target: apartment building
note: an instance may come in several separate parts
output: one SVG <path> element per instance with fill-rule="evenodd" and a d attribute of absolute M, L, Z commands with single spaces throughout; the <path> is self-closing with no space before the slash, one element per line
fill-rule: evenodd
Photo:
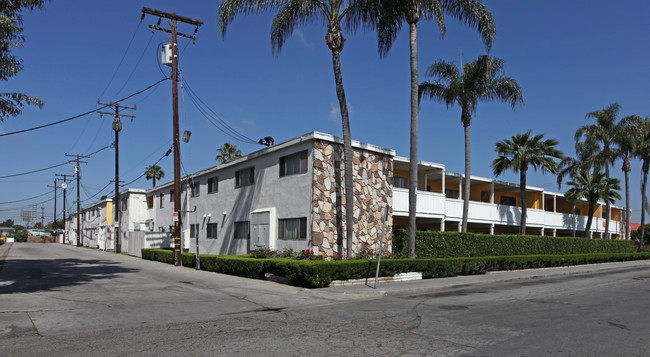
<path fill-rule="evenodd" d="M 312 132 L 260 150 L 237 159 L 182 177 L 181 186 L 182 250 L 195 252 L 198 247 L 201 254 L 244 254 L 261 247 L 279 250 L 292 249 L 296 251 L 307 249 L 329 256 L 344 254 L 345 211 L 344 166 L 341 159 L 343 150 L 342 139 L 324 133 Z M 396 151 L 353 141 L 354 201 L 354 252 L 358 251 L 365 242 L 376 248 L 383 229 L 408 226 L 408 158 L 394 156 Z M 122 250 L 139 256 L 141 247 L 171 247 L 173 243 L 174 184 L 170 182 L 148 190 L 130 189 L 121 194 L 121 212 Z M 462 174 L 446 171 L 444 164 L 421 161 L 419 165 L 417 216 L 417 229 L 459 231 L 462 214 Z M 521 215 L 519 185 L 481 177 L 471 177 L 468 230 L 476 233 L 517 234 Z M 567 200 L 563 194 L 527 186 L 527 233 L 551 236 L 583 236 L 586 224 L 587 202 Z M 98 208 L 91 206 L 84 210 L 85 227 L 89 230 L 83 241 L 100 246 L 101 228 L 92 224 L 86 211 Z M 606 212 L 604 203 L 598 203 L 591 229 L 593 237 L 603 237 Z M 612 205 L 609 232 L 613 238 L 623 237 L 624 227 L 620 224 L 623 210 Z M 392 247 L 389 233 L 383 246 L 390 251 Z M 105 247 L 110 247 L 110 235 L 107 231 Z M 110 199 L 98 205 L 109 209 Z M 384 212 L 387 208 L 389 218 L 384 222 Z"/>

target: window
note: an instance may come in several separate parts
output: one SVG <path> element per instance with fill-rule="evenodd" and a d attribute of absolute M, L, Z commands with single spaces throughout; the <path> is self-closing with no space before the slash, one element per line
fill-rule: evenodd
<path fill-rule="evenodd" d="M 191 197 L 198 197 L 200 194 L 200 181 L 195 181 L 193 180 L 190 185 L 191 193 Z"/>
<path fill-rule="evenodd" d="M 291 155 L 285 156 L 280 158 L 280 177 L 288 176 L 298 174 L 307 173 L 307 161 L 308 151 L 306 150 Z"/>
<path fill-rule="evenodd" d="M 481 191 L 481 202 L 483 202 L 490 203 L 491 199 L 491 191 L 489 190 L 485 190 Z"/>
<path fill-rule="evenodd" d="M 208 181 L 208 194 L 218 192 L 218 175 L 217 177 L 209 178 Z"/>
<path fill-rule="evenodd" d="M 574 214 L 577 215 L 581 215 L 581 209 L 579 208 L 574 208 Z"/>
<path fill-rule="evenodd" d="M 197 224 L 190 224 L 190 238 L 196 238 L 198 237 L 199 229 L 199 225 Z"/>
<path fill-rule="evenodd" d="M 395 176 L 394 185 L 395 188 L 402 188 L 406 189 L 408 186 L 407 182 L 408 182 L 407 178 L 403 177 Z"/>
<path fill-rule="evenodd" d="M 208 223 L 207 226 L 207 238 L 217 238 L 217 223 Z"/>
<path fill-rule="evenodd" d="M 154 197 L 152 194 L 151 196 L 147 196 L 147 207 L 148 209 L 152 209 L 154 205 Z"/>
<path fill-rule="evenodd" d="M 515 197 L 507 196 L 501 196 L 500 201 L 500 203 L 501 205 L 516 206 L 516 199 Z"/>
<path fill-rule="evenodd" d="M 160 193 L 159 196 L 159 208 L 164 208 L 164 193 Z"/>
<path fill-rule="evenodd" d="M 248 221 L 243 221 L 241 222 L 235 222 L 235 227 L 234 238 L 237 239 L 249 239 L 250 237 L 250 222 Z"/>
<path fill-rule="evenodd" d="M 253 184 L 254 182 L 254 167 L 244 169 L 236 172 L 236 186 L 234 187 L 239 187 Z"/>
<path fill-rule="evenodd" d="M 279 219 L 279 227 L 278 238 L 285 240 L 292 240 L 307 239 L 306 228 L 306 216 L 301 218 Z"/>
<path fill-rule="evenodd" d="M 127 197 L 123 197 L 121 200 L 121 211 L 126 211 L 127 209 Z"/>
<path fill-rule="evenodd" d="M 174 190 L 172 190 L 174 189 L 170 190 L 170 197 L 169 201 L 172 202 L 174 202 Z"/>
<path fill-rule="evenodd" d="M 159 228 L 159 232 L 165 232 L 165 228 L 162 226 L 160 227 Z"/>
<path fill-rule="evenodd" d="M 175 227 L 174 225 L 170 225 L 169 228 L 169 232 L 172 233 L 172 237 L 175 232 Z"/>
<path fill-rule="evenodd" d="M 445 189 L 445 194 L 447 198 L 456 199 L 457 199 L 460 197 L 459 190 L 449 189 Z"/>

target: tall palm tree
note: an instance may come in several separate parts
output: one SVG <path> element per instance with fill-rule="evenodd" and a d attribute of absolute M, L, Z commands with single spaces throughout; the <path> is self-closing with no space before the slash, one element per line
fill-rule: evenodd
<path fill-rule="evenodd" d="M 442 38 L 446 34 L 445 15 L 456 19 L 480 33 L 489 52 L 492 42 L 496 35 L 496 29 L 492 15 L 479 0 L 464 1 L 460 0 L 443 1 L 439 0 L 381 0 L 381 8 L 377 25 L 378 43 L 380 57 L 384 57 L 389 51 L 403 23 L 407 23 L 409 27 L 411 94 L 410 156 L 409 177 L 409 245 L 410 257 L 415 257 L 416 206 L 418 179 L 417 169 L 418 157 L 418 86 L 417 25 L 420 19 L 435 20 Z"/>
<path fill-rule="evenodd" d="M 497 177 L 509 169 L 520 175 L 521 214 L 520 229 L 520 234 L 525 236 L 526 232 L 527 202 L 526 193 L 526 177 L 529 166 L 536 170 L 538 167 L 543 172 L 550 172 L 557 175 L 558 169 L 556 159 L 564 158 L 562 152 L 557 149 L 558 141 L 553 139 L 544 140 L 544 134 L 539 134 L 531 137 L 531 132 L 529 131 L 524 134 L 516 134 L 510 139 L 506 139 L 495 144 L 495 151 L 499 155 L 492 163 L 493 172 Z"/>
<path fill-rule="evenodd" d="M 465 149 L 465 172 L 463 192 L 463 199 L 462 232 L 466 232 L 469 206 L 470 176 L 470 126 L 472 117 L 475 113 L 478 101 L 497 101 L 510 103 L 514 111 L 517 103 L 523 103 L 523 98 L 520 87 L 514 79 L 504 76 L 504 60 L 487 56 L 480 56 L 478 60 L 472 61 L 464 65 L 462 74 L 457 66 L 452 63 L 441 61 L 436 62 L 427 69 L 426 75 L 437 80 L 434 82 L 424 81 L 419 87 L 419 96 L 437 100 L 444 103 L 449 107 L 457 104 L 461 109 L 461 121 L 464 127 Z"/>
<path fill-rule="evenodd" d="M 237 15 L 273 11 L 277 11 L 271 27 L 271 38 L 272 50 L 274 54 L 279 54 L 285 41 L 290 37 L 297 26 L 322 21 L 327 25 L 325 40 L 327 46 L 331 51 L 336 90 L 342 121 L 342 127 L 344 143 L 344 162 L 345 172 L 344 176 L 345 196 L 347 257 L 351 258 L 353 254 L 354 195 L 353 188 L 353 173 L 351 135 L 348 111 L 341 70 L 340 55 L 343 49 L 345 40 L 342 33 L 342 28 L 351 31 L 356 30 L 360 24 L 374 24 L 376 11 L 379 5 L 378 0 L 359 0 L 355 1 L 335 0 L 224 0 L 218 8 L 218 26 L 224 36 L 228 25 L 232 22 Z"/>
<path fill-rule="evenodd" d="M 615 142 L 618 147 L 618 157 L 623 161 L 621 169 L 624 173 L 626 202 L 625 229 L 626 234 L 625 239 L 631 239 L 630 208 L 629 174 L 631 171 L 631 159 L 635 154 L 641 140 L 636 126 L 643 121 L 643 118 L 637 115 L 632 115 L 624 118 L 618 123 L 615 138 Z"/>
<path fill-rule="evenodd" d="M 237 149 L 236 145 L 231 144 L 230 142 L 227 142 L 217 149 L 218 154 L 215 159 L 220 163 L 224 163 L 238 158 L 242 156 L 241 150 Z"/>
<path fill-rule="evenodd" d="M 564 194 L 566 198 L 575 200 L 580 199 L 585 199 L 588 203 L 588 217 L 585 229 L 585 238 L 589 238 L 589 234 L 593 218 L 596 203 L 600 200 L 612 203 L 617 199 L 621 199 L 620 194 L 616 191 L 620 190 L 620 180 L 613 178 L 608 178 L 601 172 L 597 170 L 591 173 L 587 170 L 580 170 L 576 176 L 568 184 L 573 187 Z"/>
<path fill-rule="evenodd" d="M 645 227 L 646 206 L 648 205 L 646 194 L 647 183 L 648 179 L 648 173 L 650 169 L 650 118 L 633 117 L 630 121 L 631 127 L 636 145 L 634 152 L 634 156 L 638 158 L 642 161 L 641 201 L 641 227 Z M 645 237 L 645 229 L 641 229 L 641 241 L 643 244 Z"/>
<path fill-rule="evenodd" d="M 146 168 L 146 170 L 145 175 L 147 180 L 152 179 L 153 183 L 153 187 L 157 186 L 156 185 L 156 180 L 159 180 L 165 176 L 165 174 L 163 170 L 157 165 L 151 165 Z"/>
<path fill-rule="evenodd" d="M 618 155 L 615 139 L 618 128 L 616 121 L 621 107 L 618 103 L 614 103 L 599 111 L 592 111 L 586 115 L 586 119 L 595 119 L 597 123 L 583 126 L 577 129 L 575 135 L 575 141 L 578 142 L 583 138 L 586 143 L 592 143 L 596 145 L 598 149 L 592 152 L 592 156 L 588 159 L 592 161 L 595 167 L 603 167 L 605 171 L 605 175 L 608 179 L 610 176 L 609 166 L 614 163 Z M 611 210 L 610 202 L 606 201 L 606 215 L 605 236 L 609 239 L 609 227 Z"/>

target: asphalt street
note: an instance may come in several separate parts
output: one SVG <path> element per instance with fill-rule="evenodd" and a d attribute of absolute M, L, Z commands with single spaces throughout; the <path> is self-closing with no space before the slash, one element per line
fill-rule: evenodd
<path fill-rule="evenodd" d="M 381 283 L 376 291 L 366 284 L 309 290 L 268 281 L 246 279 L 153 262 L 118 254 L 55 244 L 14 244 L 0 245 L 0 324 L 0 354 L 8 356 L 44 356 L 208 355 L 213 356 L 376 355 L 487 356 L 646 356 L 650 354 L 648 323 L 650 319 L 650 262 L 632 262 L 512 272 L 397 283 Z"/>

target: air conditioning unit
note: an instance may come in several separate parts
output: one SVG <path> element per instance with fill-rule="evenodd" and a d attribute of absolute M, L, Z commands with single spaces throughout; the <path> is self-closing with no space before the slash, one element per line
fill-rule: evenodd
<path fill-rule="evenodd" d="M 161 61 L 163 65 L 172 66 L 172 43 L 168 43 L 163 46 L 163 49 L 161 53 L 162 59 Z"/>

